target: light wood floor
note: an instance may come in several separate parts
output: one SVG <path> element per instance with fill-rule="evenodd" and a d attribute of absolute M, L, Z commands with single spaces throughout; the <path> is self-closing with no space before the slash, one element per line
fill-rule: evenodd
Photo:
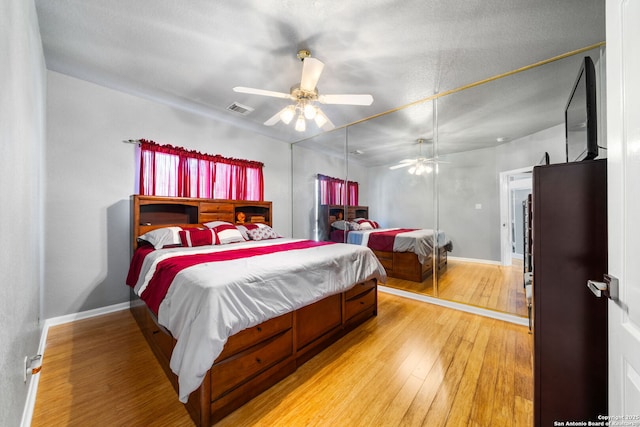
<path fill-rule="evenodd" d="M 221 421 L 219 426 L 440 426 L 532 426 L 532 337 L 527 328 L 446 308 L 410 300 L 379 292 L 379 314 L 299 368 L 296 372 Z M 191 421 L 128 311 L 124 311 L 50 328 L 32 426 L 81 426 L 90 425 L 113 426 L 171 426 L 192 425 Z"/>
<path fill-rule="evenodd" d="M 527 317 L 527 308 L 525 290 L 523 284 L 523 269 L 522 262 L 515 260 L 512 266 L 504 266 L 463 261 L 449 259 L 446 267 L 438 273 L 438 287 L 437 294 L 439 298 Z M 392 278 L 388 278 L 387 286 L 428 295 L 435 296 L 432 275 L 420 283 Z"/>

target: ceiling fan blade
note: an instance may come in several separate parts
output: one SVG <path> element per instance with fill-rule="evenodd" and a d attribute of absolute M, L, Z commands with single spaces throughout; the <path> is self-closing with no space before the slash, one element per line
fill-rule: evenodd
<path fill-rule="evenodd" d="M 423 161 L 427 163 L 436 164 L 448 164 L 451 162 L 445 161 L 443 161 L 436 158 L 425 158 Z"/>
<path fill-rule="evenodd" d="M 244 87 L 235 87 L 232 89 L 236 92 L 258 95 L 273 97 L 287 99 L 292 99 L 291 95 L 287 93 L 278 92 L 259 89 Z"/>
<path fill-rule="evenodd" d="M 265 120 L 264 125 L 268 126 L 272 126 L 276 124 L 277 122 L 281 120 L 280 117 L 283 111 L 290 107 L 288 107 L 288 106 L 279 111 L 274 115 L 266 121 Z"/>
<path fill-rule="evenodd" d="M 365 105 L 367 106 L 373 104 L 373 99 L 372 95 L 366 94 L 327 94 L 323 95 L 319 95 L 318 100 L 320 103 L 327 104 L 359 105 Z"/>
<path fill-rule="evenodd" d="M 324 63 L 314 58 L 307 57 L 303 61 L 303 65 L 300 88 L 305 91 L 313 92 L 317 85 L 319 79 L 324 67 Z"/>
<path fill-rule="evenodd" d="M 397 169 L 410 166 L 414 163 L 401 163 L 389 167 L 390 171 L 391 170 Z"/>

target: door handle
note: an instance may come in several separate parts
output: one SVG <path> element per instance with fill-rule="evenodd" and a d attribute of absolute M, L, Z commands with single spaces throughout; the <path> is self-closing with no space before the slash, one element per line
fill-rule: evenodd
<path fill-rule="evenodd" d="M 608 274 L 604 274 L 604 281 L 600 282 L 601 281 L 589 280 L 587 282 L 587 286 L 594 295 L 598 297 L 605 297 L 614 300 L 614 301 L 618 299 L 618 279 L 613 276 Z"/>

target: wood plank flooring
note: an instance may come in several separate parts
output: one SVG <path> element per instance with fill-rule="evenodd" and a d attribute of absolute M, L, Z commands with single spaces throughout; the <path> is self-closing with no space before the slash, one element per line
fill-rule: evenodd
<path fill-rule="evenodd" d="M 301 367 L 294 373 L 221 421 L 220 426 L 527 426 L 532 425 L 532 337 L 524 327 L 379 292 L 379 314 Z M 124 311 L 50 328 L 32 425 L 36 427 L 62 425 L 185 426 L 193 424 L 128 311 Z"/>
<path fill-rule="evenodd" d="M 515 260 L 513 266 L 506 266 L 478 263 L 449 259 L 446 267 L 439 272 L 437 297 L 439 298 L 527 317 L 527 308 L 525 290 L 523 286 L 523 269 L 522 262 Z M 430 276 L 420 283 L 400 279 L 388 278 L 387 286 L 427 295 L 434 296 L 433 278 Z"/>

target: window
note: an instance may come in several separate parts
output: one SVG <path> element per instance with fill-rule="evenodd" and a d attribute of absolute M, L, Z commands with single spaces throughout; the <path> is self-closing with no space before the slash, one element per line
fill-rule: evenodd
<path fill-rule="evenodd" d="M 320 196 L 320 204 L 333 205 L 337 205 L 344 204 L 353 206 L 358 205 L 358 198 L 359 186 L 357 182 L 349 181 L 318 174 L 317 179 L 318 177 Z"/>
<path fill-rule="evenodd" d="M 139 194 L 178 197 L 189 197 L 260 201 L 264 199 L 263 163 L 255 161 L 227 158 L 217 155 L 204 154 L 169 145 L 159 145 L 152 141 L 141 140 L 140 183 Z"/>

